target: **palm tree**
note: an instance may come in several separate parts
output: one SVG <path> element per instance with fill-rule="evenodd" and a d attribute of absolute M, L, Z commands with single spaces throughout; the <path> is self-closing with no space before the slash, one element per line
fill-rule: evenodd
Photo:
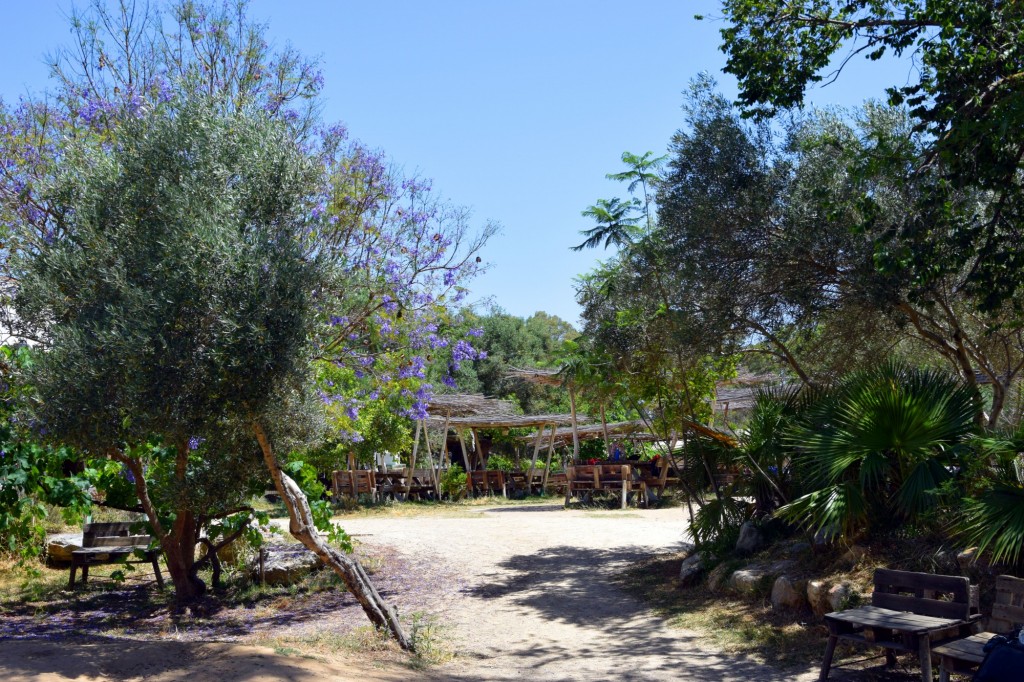
<path fill-rule="evenodd" d="M 856 373 L 811 409 L 804 425 L 793 430 L 788 444 L 798 451 L 793 463 L 810 492 L 778 510 L 777 515 L 794 523 L 810 527 L 833 538 L 899 520 L 914 520 L 938 504 L 940 487 L 958 470 L 965 441 L 974 430 L 978 407 L 976 394 L 957 380 L 937 372 L 913 369 L 894 362 Z"/>
<path fill-rule="evenodd" d="M 630 167 L 625 171 L 605 175 L 609 179 L 624 182 L 629 182 L 628 190 L 632 195 L 639 184 L 643 191 L 644 205 L 648 234 L 652 229 L 652 220 L 650 210 L 650 199 L 649 188 L 657 185 L 660 179 L 656 172 L 668 158 L 667 154 L 653 159 L 653 152 L 649 151 L 640 156 L 627 151 L 622 154 L 621 161 Z"/>
<path fill-rule="evenodd" d="M 585 248 L 597 248 L 603 240 L 605 249 L 612 245 L 622 247 L 632 243 L 635 232 L 635 226 L 640 218 L 629 215 L 636 210 L 636 202 L 623 203 L 618 197 L 610 200 L 598 199 L 596 204 L 582 211 L 581 215 L 592 218 L 598 223 L 595 227 L 580 232 L 586 237 L 585 242 L 570 248 L 575 251 L 580 251 Z"/>

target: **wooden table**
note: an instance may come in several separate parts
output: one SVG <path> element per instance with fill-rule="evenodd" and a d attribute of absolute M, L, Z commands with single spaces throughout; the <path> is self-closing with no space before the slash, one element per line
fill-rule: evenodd
<path fill-rule="evenodd" d="M 826 614 L 825 618 L 831 632 L 836 633 L 843 639 L 858 640 L 890 650 L 916 652 L 919 657 L 923 682 L 932 682 L 931 645 L 931 635 L 968 626 L 970 622 L 966 620 L 935 617 L 871 606 L 864 606 L 835 613 Z M 821 679 L 826 679 L 835 645 L 835 637 L 830 637 Z"/>

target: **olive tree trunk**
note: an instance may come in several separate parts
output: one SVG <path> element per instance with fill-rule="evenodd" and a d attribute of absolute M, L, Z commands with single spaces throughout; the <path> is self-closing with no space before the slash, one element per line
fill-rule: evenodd
<path fill-rule="evenodd" d="M 364 569 L 356 559 L 329 545 L 318 534 L 306 496 L 295 482 L 280 467 L 267 436 L 261 425 L 254 422 L 253 428 L 276 489 L 288 511 L 290 519 L 290 533 L 305 546 L 312 551 L 343 580 L 349 590 L 359 602 L 367 616 L 376 627 L 388 631 L 405 651 L 414 651 L 414 644 L 404 631 L 400 623 L 395 608 L 386 602 L 375 589 Z"/>

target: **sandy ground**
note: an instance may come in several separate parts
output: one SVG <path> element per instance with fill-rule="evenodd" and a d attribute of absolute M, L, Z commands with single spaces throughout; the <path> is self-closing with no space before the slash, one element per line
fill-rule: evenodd
<path fill-rule="evenodd" d="M 465 518 L 358 519 L 345 522 L 345 528 L 365 542 L 390 545 L 423 558 L 434 557 L 437 564 L 465 577 L 455 598 L 440 607 L 440 618 L 451 627 L 460 655 L 452 663 L 431 672 L 434 679 L 465 680 L 744 680 L 748 682 L 815 679 L 816 672 L 784 674 L 749 660 L 719 654 L 693 633 L 671 628 L 633 597 L 616 587 L 611 577 L 638 558 L 679 548 L 686 526 L 680 510 L 567 511 L 557 504 L 493 508 Z"/>
<path fill-rule="evenodd" d="M 451 663 L 423 672 L 344 661 L 323 662 L 230 642 L 117 640 L 101 637 L 70 642 L 57 637 L 0 639 L 0 680 L 42 682 L 65 681 L 240 682 L 366 680 L 547 680 L 741 680 L 752 682 L 816 679 L 816 671 L 783 673 L 744 658 L 720 654 L 693 633 L 672 628 L 610 579 L 638 558 L 679 548 L 686 527 L 680 510 L 565 511 L 560 504 L 494 507 L 445 516 L 344 518 L 343 527 L 368 546 L 399 552 L 409 572 L 433 577 L 416 601 L 405 601 L 407 614 L 422 612 L 441 625 L 459 653 Z M 384 592 L 388 598 L 403 604 L 400 584 Z M 315 631 L 316 619 L 302 627 Z"/>

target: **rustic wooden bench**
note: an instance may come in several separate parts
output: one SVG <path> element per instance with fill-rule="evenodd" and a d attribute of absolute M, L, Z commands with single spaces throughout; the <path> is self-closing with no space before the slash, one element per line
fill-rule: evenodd
<path fill-rule="evenodd" d="M 973 613 L 970 583 L 966 577 L 937 575 L 877 568 L 874 575 L 874 588 L 871 605 L 828 614 L 824 617 L 830 633 L 819 679 L 827 680 L 838 639 L 854 641 L 884 648 L 888 664 L 895 663 L 895 650 L 916 653 L 920 661 L 922 682 L 932 682 L 931 647 L 933 638 L 958 634 L 962 636 L 969 635 L 980 615 Z"/>
<path fill-rule="evenodd" d="M 546 487 L 546 491 L 553 494 L 558 495 L 564 494 L 568 486 L 568 477 L 566 473 L 552 473 L 554 474 L 549 474 Z"/>
<path fill-rule="evenodd" d="M 574 495 L 580 493 L 590 493 L 604 491 L 612 491 L 619 492 L 621 496 L 621 508 L 626 509 L 629 493 L 636 491 L 640 493 L 637 500 L 646 501 L 645 485 L 642 480 L 634 481 L 630 464 L 605 464 L 603 465 L 571 465 L 566 468 L 566 473 L 568 485 L 567 501 Z"/>
<path fill-rule="evenodd" d="M 1024 623 L 1024 580 L 1005 575 L 996 577 L 996 598 L 987 627 L 987 631 L 949 641 L 933 649 L 932 654 L 940 656 L 940 682 L 949 682 L 949 673 L 967 671 L 981 663 L 985 656 L 983 648 L 986 643 L 997 634 L 1006 634 L 1016 627 Z"/>
<path fill-rule="evenodd" d="M 161 589 L 164 585 L 158 562 L 160 553 L 159 549 L 151 549 L 152 535 L 132 535 L 132 526 L 138 526 L 139 522 L 121 522 L 117 523 L 88 523 L 83 526 L 83 538 L 82 549 L 73 550 L 68 588 L 74 588 L 76 572 L 81 567 L 81 583 L 86 584 L 90 566 L 115 563 L 150 563 L 154 569 L 156 581 Z M 135 561 L 131 560 L 132 555 L 144 557 Z"/>
<path fill-rule="evenodd" d="M 472 495 L 484 495 L 501 493 L 502 497 L 507 497 L 508 495 L 505 473 L 499 470 L 479 470 L 467 472 L 467 486 L 468 492 Z"/>
<path fill-rule="evenodd" d="M 375 472 L 366 470 L 337 470 L 332 472 L 333 494 L 336 500 L 340 501 L 341 497 L 346 496 L 357 499 L 359 495 L 369 495 L 374 502 L 377 502 L 378 490 Z"/>

